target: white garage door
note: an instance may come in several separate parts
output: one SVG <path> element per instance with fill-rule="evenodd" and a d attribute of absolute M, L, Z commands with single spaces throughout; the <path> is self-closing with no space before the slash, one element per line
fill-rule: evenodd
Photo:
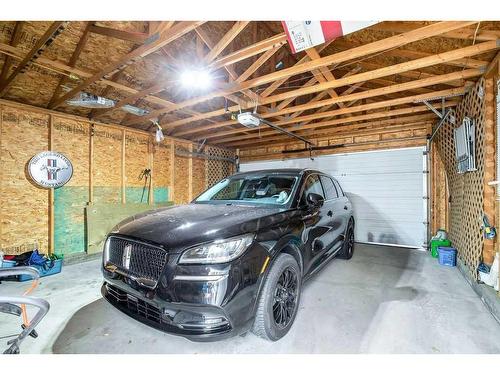
<path fill-rule="evenodd" d="M 356 241 L 361 242 L 401 245 L 415 247 L 422 247 L 426 240 L 426 200 L 422 198 L 426 195 L 426 185 L 424 147 L 331 155 L 315 157 L 313 161 L 308 158 L 242 163 L 240 169 L 242 171 L 279 168 L 313 168 L 329 174 L 336 178 L 353 204 L 356 223 Z"/>

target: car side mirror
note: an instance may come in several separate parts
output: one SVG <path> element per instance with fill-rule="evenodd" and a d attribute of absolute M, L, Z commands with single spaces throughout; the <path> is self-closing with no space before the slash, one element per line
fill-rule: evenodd
<path fill-rule="evenodd" d="M 320 195 L 316 193 L 309 193 L 307 196 L 307 203 L 310 207 L 317 208 L 321 207 L 324 203 L 324 198 Z"/>

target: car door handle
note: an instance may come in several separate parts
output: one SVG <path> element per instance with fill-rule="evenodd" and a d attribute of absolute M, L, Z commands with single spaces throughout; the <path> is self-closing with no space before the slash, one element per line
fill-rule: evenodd
<path fill-rule="evenodd" d="M 331 210 L 327 212 L 327 215 L 331 217 L 333 216 L 333 212 Z"/>

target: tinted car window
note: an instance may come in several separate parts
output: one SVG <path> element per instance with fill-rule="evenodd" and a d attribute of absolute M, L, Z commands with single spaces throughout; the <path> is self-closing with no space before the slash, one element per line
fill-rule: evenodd
<path fill-rule="evenodd" d="M 318 175 L 312 175 L 307 178 L 307 179 L 304 185 L 304 188 L 303 193 L 301 199 L 301 204 L 305 204 L 307 203 L 306 198 L 309 193 L 315 193 L 320 195 L 325 198 L 325 195 L 322 188 L 320 180 Z"/>
<path fill-rule="evenodd" d="M 345 194 L 342 188 L 338 182 L 339 181 L 334 180 L 335 185 L 339 194 L 339 196 L 345 196 Z"/>
<path fill-rule="evenodd" d="M 290 199 L 297 180 L 296 176 L 287 175 L 259 174 L 253 175 L 252 174 L 241 176 L 233 176 L 221 181 L 200 195 L 194 202 L 236 201 L 242 201 L 250 203 L 285 205 Z"/>
<path fill-rule="evenodd" d="M 326 196 L 325 199 L 333 199 L 338 198 L 338 193 L 336 188 L 333 182 L 330 178 L 325 176 L 321 176 L 321 183 L 322 181 L 324 191 Z"/>

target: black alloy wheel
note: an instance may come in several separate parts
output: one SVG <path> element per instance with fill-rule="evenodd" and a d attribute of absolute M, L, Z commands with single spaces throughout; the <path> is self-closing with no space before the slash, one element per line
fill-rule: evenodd
<path fill-rule="evenodd" d="M 280 276 L 276 285 L 273 302 L 273 314 L 276 325 L 281 329 L 286 328 L 294 316 L 298 296 L 297 292 L 298 288 L 298 276 L 293 268 L 287 267 Z"/>
<path fill-rule="evenodd" d="M 255 319 L 252 329 L 252 332 L 256 335 L 267 340 L 276 341 L 286 335 L 293 325 L 299 307 L 302 281 L 301 269 L 297 261 L 292 255 L 286 253 L 282 253 L 277 256 L 264 279 L 264 284 L 260 293 Z"/>
<path fill-rule="evenodd" d="M 339 258 L 346 259 L 351 259 L 353 255 L 354 249 L 354 224 L 352 220 L 351 220 L 348 225 L 345 238 L 342 247 L 342 249 L 339 255 Z"/>

